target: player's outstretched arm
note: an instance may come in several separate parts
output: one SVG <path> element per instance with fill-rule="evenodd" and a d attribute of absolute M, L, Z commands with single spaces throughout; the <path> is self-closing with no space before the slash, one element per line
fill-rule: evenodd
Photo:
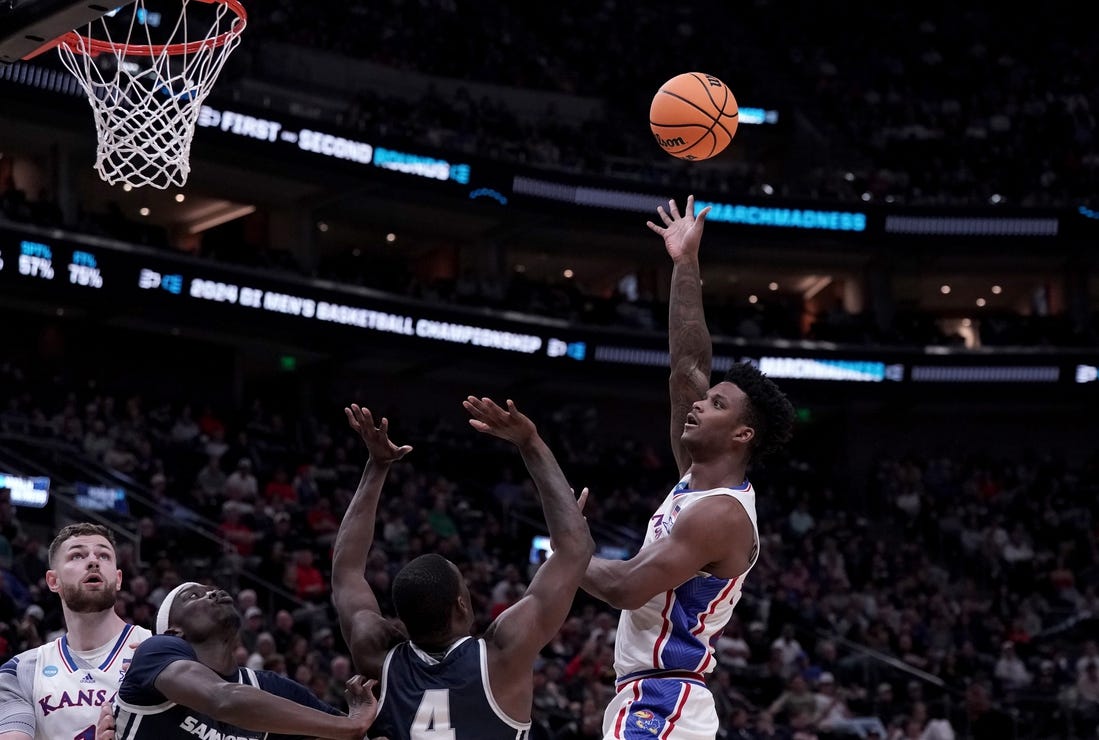
<path fill-rule="evenodd" d="M 678 587 L 702 571 L 711 573 L 719 568 L 737 575 L 747 570 L 756 544 L 754 530 L 746 511 L 741 507 L 729 506 L 717 496 L 697 502 L 682 512 L 670 534 L 642 549 L 632 558 L 626 561 L 591 558 L 582 586 L 585 591 L 615 608 L 631 610 L 639 608 L 655 596 Z M 730 540 L 739 544 L 732 549 L 736 554 L 731 561 L 728 554 Z"/>
<path fill-rule="evenodd" d="M 411 446 L 397 446 L 388 439 L 388 420 L 384 418 L 376 428 L 369 409 L 353 404 L 344 410 L 350 427 L 362 438 L 369 452 L 369 457 L 360 482 L 341 524 L 335 541 L 332 572 L 333 598 L 343 636 L 349 647 L 357 670 L 371 678 L 379 678 L 385 654 L 394 642 L 402 637 L 381 613 L 377 600 L 365 578 L 367 559 L 373 541 L 378 503 L 390 465 L 412 450 Z"/>
<path fill-rule="evenodd" d="M 674 200 L 669 201 L 669 213 L 659 206 L 658 214 L 664 226 L 647 221 L 648 227 L 663 238 L 667 252 L 674 262 L 669 301 L 669 335 L 670 367 L 669 386 L 671 406 L 670 427 L 671 446 L 681 477 L 692 462 L 681 440 L 684 423 L 693 403 L 704 396 L 709 384 L 712 359 L 712 345 L 704 315 L 698 252 L 706 217 L 711 208 L 707 207 L 695 216 L 693 194 L 687 198 L 686 214 L 681 216 Z"/>
<path fill-rule="evenodd" d="M 470 397 L 462 404 L 471 415 L 470 424 L 478 431 L 502 438 L 516 445 L 536 486 L 554 548 L 553 554 L 538 571 L 522 598 L 502 614 L 487 631 L 485 637 L 493 646 L 515 658 L 509 662 L 528 676 L 534 658 L 559 630 L 569 612 L 573 599 L 595 547 L 589 529 L 566 478 L 553 454 L 539 435 L 533 422 L 519 411 L 510 399 L 506 411 L 490 399 Z"/>
<path fill-rule="evenodd" d="M 177 660 L 166 666 L 155 679 L 155 688 L 170 701 L 203 713 L 215 719 L 251 731 L 343 740 L 361 740 L 376 716 L 378 707 L 372 693 L 373 682 L 356 675 L 347 682 L 347 695 L 350 708 L 349 716 L 329 714 L 249 685 L 227 682 L 206 666 L 194 660 Z"/>

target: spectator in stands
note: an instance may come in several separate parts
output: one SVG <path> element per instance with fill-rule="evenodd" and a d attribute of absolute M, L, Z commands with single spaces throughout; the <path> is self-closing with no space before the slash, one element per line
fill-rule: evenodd
<path fill-rule="evenodd" d="M 809 507 L 807 502 L 803 500 L 797 506 L 789 515 L 789 523 L 790 531 L 797 537 L 802 537 L 812 529 L 814 525 L 814 519 L 809 511 Z"/>
<path fill-rule="evenodd" d="M 297 597 L 303 600 L 316 603 L 326 601 L 329 597 L 330 591 L 322 573 L 314 564 L 315 557 L 311 549 L 301 548 L 294 553 L 296 572 L 295 590 Z"/>
<path fill-rule="evenodd" d="M 243 558 L 248 558 L 253 555 L 255 544 L 259 536 L 252 526 L 244 519 L 249 507 L 245 504 L 231 500 L 225 502 L 222 507 L 222 518 L 218 530 L 221 536 L 233 546 L 237 554 Z"/>
<path fill-rule="evenodd" d="M 280 465 L 275 469 L 271 479 L 266 485 L 264 489 L 264 497 L 268 502 L 279 501 L 291 505 L 296 505 L 298 502 L 297 494 L 290 482 L 288 474 L 284 466 Z"/>
<path fill-rule="evenodd" d="M 224 494 L 232 500 L 251 502 L 256 500 L 258 492 L 258 483 L 252 471 L 252 461 L 246 457 L 240 457 L 236 469 L 226 479 L 224 485 Z"/>
<path fill-rule="evenodd" d="M 22 545 L 14 556 L 11 568 L 12 572 L 19 581 L 29 587 L 42 587 L 45 583 L 46 574 L 48 570 L 47 550 L 37 538 L 25 535 L 22 539 Z"/>
<path fill-rule="evenodd" d="M 754 732 L 752 736 L 755 740 L 791 740 L 795 736 L 793 731 L 785 727 L 777 726 L 773 717 L 769 712 L 763 711 L 756 716 Z"/>
<path fill-rule="evenodd" d="M 783 627 L 781 635 L 771 643 L 771 649 L 780 651 L 783 664 L 788 667 L 793 666 L 800 656 L 804 654 L 804 650 L 795 635 L 795 628 L 793 624 L 787 624 Z"/>
<path fill-rule="evenodd" d="M 245 608 L 243 612 L 243 623 L 240 632 L 241 641 L 248 653 L 251 654 L 257 651 L 257 643 L 259 635 L 266 629 L 263 612 L 261 608 L 255 605 L 252 605 Z"/>
<path fill-rule="evenodd" d="M 510 466 L 505 466 L 501 471 L 499 481 L 492 487 L 492 496 L 500 508 L 503 518 L 507 520 L 513 507 L 524 499 L 523 487 L 514 480 L 514 473 Z"/>
<path fill-rule="evenodd" d="M 1099 668 L 1099 643 L 1093 639 L 1085 641 L 1083 648 L 1083 654 L 1076 660 L 1075 667 L 1076 676 L 1080 677 L 1085 675 L 1088 668 L 1093 667 Z"/>
<path fill-rule="evenodd" d="M 275 641 L 277 653 L 286 654 L 289 650 L 295 634 L 294 629 L 294 619 L 290 612 L 284 609 L 280 610 L 276 613 L 274 627 L 271 632 Z"/>
<path fill-rule="evenodd" d="M 45 616 L 44 610 L 38 604 L 31 604 L 26 608 L 22 619 L 17 628 L 17 635 L 24 650 L 40 646 L 46 642 L 42 622 Z"/>
<path fill-rule="evenodd" d="M 1000 656 L 995 665 L 994 674 L 996 678 L 1007 690 L 1016 691 L 1026 688 L 1031 682 L 1032 678 L 1024 663 L 1016 654 L 1014 642 L 1006 641 L 1002 645 Z"/>
<path fill-rule="evenodd" d="M 1014 734 L 1014 724 L 1009 716 L 994 706 L 991 700 L 991 692 L 985 684 L 976 681 L 968 687 L 965 697 L 965 713 L 970 735 L 975 740 L 1001 740 Z"/>
<path fill-rule="evenodd" d="M 171 530 L 162 533 L 155 520 L 148 516 L 139 518 L 137 525 L 137 533 L 142 543 L 149 550 L 145 557 L 151 557 L 154 553 L 162 554 L 174 544 L 171 539 Z"/>
<path fill-rule="evenodd" d="M 299 467 L 292 483 L 296 496 L 297 501 L 301 506 L 308 507 L 312 505 L 318 495 L 318 487 L 312 464 L 307 463 L 300 466 Z"/>
<path fill-rule="evenodd" d="M 228 478 L 220 466 L 219 456 L 208 456 L 206 465 L 198 474 L 196 478 L 196 485 L 206 501 L 218 501 L 222 495 Z"/>
<path fill-rule="evenodd" d="M 20 543 L 22 536 L 22 532 L 12 500 L 11 490 L 0 486 L 0 538 L 5 539 L 9 547 L 14 547 Z"/>
<path fill-rule="evenodd" d="M 816 698 L 810 689 L 808 682 L 800 675 L 795 674 L 789 681 L 786 690 L 773 702 L 766 708 L 766 713 L 773 718 L 779 715 L 783 715 L 790 726 L 796 728 L 806 728 L 812 726 L 816 719 L 818 703 Z"/>
<path fill-rule="evenodd" d="M 886 739 L 887 731 L 880 719 L 876 717 L 855 717 L 848 707 L 844 696 L 847 692 L 837 686 L 833 674 L 826 672 L 821 674 L 817 686 L 818 691 L 815 695 L 816 704 L 815 725 L 817 729 L 827 732 L 854 734 L 861 738 L 871 738 Z"/>
<path fill-rule="evenodd" d="M 270 658 L 277 654 L 277 650 L 274 637 L 268 632 L 261 632 L 256 637 L 254 648 L 247 658 L 246 666 L 254 670 L 261 670 Z"/>
<path fill-rule="evenodd" d="M 751 658 L 751 651 L 748 644 L 741 635 L 740 620 L 734 615 L 726 625 L 715 645 L 715 654 L 720 665 L 731 670 L 746 668 Z"/>
<path fill-rule="evenodd" d="M 314 541 L 319 545 L 327 547 L 331 545 L 339 528 L 339 520 L 333 512 L 331 499 L 327 496 L 320 496 L 306 514 L 306 520 Z"/>
<path fill-rule="evenodd" d="M 881 719 L 882 723 L 891 724 L 896 717 L 900 716 L 902 708 L 895 698 L 893 687 L 891 683 L 887 682 L 882 682 L 877 687 L 873 704 L 873 714 Z"/>

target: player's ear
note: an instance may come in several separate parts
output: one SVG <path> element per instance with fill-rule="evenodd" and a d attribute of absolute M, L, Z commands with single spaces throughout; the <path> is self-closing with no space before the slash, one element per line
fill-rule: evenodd
<path fill-rule="evenodd" d="M 741 425 L 734 431 L 733 436 L 735 442 L 741 445 L 747 445 L 754 439 L 755 433 L 754 429 L 752 427 Z"/>
<path fill-rule="evenodd" d="M 167 628 L 163 633 L 164 635 L 173 636 L 181 638 L 184 638 L 184 631 L 177 627 L 173 626 Z"/>
<path fill-rule="evenodd" d="M 60 591 L 60 587 L 56 570 L 48 569 L 45 575 L 45 581 L 50 591 L 56 593 Z"/>

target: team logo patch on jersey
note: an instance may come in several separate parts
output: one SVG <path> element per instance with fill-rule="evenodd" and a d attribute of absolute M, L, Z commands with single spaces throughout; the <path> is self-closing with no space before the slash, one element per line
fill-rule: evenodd
<path fill-rule="evenodd" d="M 646 710 L 637 710 L 632 713 L 633 721 L 634 725 L 640 729 L 647 731 L 653 735 L 658 735 L 664 724 L 663 718 L 656 716 L 652 711 Z"/>
<path fill-rule="evenodd" d="M 48 665 L 44 667 L 42 672 L 45 677 L 51 677 L 56 676 L 59 670 L 57 666 L 52 665 Z"/>

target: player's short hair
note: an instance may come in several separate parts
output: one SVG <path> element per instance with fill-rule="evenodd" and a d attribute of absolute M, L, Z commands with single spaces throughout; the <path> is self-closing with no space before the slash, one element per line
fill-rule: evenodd
<path fill-rule="evenodd" d="M 48 555 L 48 561 L 52 568 L 55 556 L 65 541 L 74 537 L 98 535 L 104 537 L 114 550 L 116 543 L 112 531 L 105 526 L 87 522 L 80 522 L 65 526 L 59 531 L 49 546 Z"/>
<path fill-rule="evenodd" d="M 425 554 L 410 561 L 395 577 L 392 587 L 392 598 L 397 615 L 404 624 L 412 641 L 425 640 L 445 633 L 448 629 L 454 604 L 460 594 L 460 576 L 447 559 L 437 554 Z"/>
<path fill-rule="evenodd" d="M 738 386 L 748 399 L 744 422 L 756 432 L 749 446 L 750 457 L 754 459 L 766 458 L 781 450 L 792 437 L 795 409 L 785 394 L 755 366 L 747 362 L 734 364 L 727 372 L 724 380 Z"/>

